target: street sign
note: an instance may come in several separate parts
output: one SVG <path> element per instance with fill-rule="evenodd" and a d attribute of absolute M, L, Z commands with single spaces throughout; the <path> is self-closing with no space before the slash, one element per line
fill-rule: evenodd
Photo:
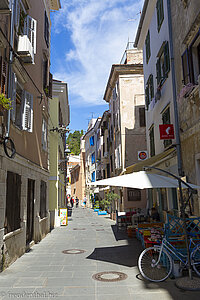
<path fill-rule="evenodd" d="M 173 139 L 175 138 L 174 135 L 174 131 L 173 124 L 161 124 L 163 125 L 159 125 L 160 135 L 160 139 L 163 140 Z"/>
<path fill-rule="evenodd" d="M 148 157 L 148 152 L 146 151 L 138 151 L 138 160 L 146 160 Z"/>
<path fill-rule="evenodd" d="M 68 224 L 67 212 L 67 208 L 61 208 L 60 211 L 60 225 L 62 225 L 67 226 Z"/>

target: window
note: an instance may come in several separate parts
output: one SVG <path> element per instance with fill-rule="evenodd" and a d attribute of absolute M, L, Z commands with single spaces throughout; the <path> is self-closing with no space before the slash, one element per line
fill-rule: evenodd
<path fill-rule="evenodd" d="M 141 199 L 141 190 L 137 189 L 127 188 L 128 197 L 128 201 L 140 201 Z"/>
<path fill-rule="evenodd" d="M 94 136 L 91 136 L 90 139 L 90 146 L 94 146 Z"/>
<path fill-rule="evenodd" d="M 94 164 L 95 162 L 95 153 L 92 153 L 91 158 L 91 163 Z"/>
<path fill-rule="evenodd" d="M 185 51 L 182 56 L 182 61 L 183 77 L 183 81 L 185 85 L 189 83 L 197 84 L 198 82 L 198 77 L 200 73 L 200 28 L 199 31 L 195 37 L 192 42 L 189 46 Z"/>
<path fill-rule="evenodd" d="M 3 59 L 4 58 L 0 56 L 0 93 L 3 93 L 5 96 L 7 92 L 7 62 Z"/>
<path fill-rule="evenodd" d="M 157 27 L 159 33 L 161 26 L 164 19 L 164 13 L 163 4 L 163 0 L 158 0 L 156 5 L 157 13 Z"/>
<path fill-rule="evenodd" d="M 167 107 L 164 112 L 163 111 L 162 118 L 163 124 L 170 124 L 170 107 Z M 172 144 L 172 140 L 171 139 L 169 140 L 165 140 L 163 141 L 164 145 L 165 148 L 170 145 Z"/>
<path fill-rule="evenodd" d="M 149 106 L 149 105 L 152 100 L 153 100 L 154 96 L 154 85 L 153 76 L 151 73 L 147 81 L 145 91 L 145 99 L 146 105 L 147 111 Z"/>
<path fill-rule="evenodd" d="M 45 10 L 45 14 L 44 27 L 44 36 L 46 43 L 47 47 L 49 47 L 49 22 L 48 17 L 46 12 Z"/>
<path fill-rule="evenodd" d="M 145 108 L 144 107 L 140 107 L 139 110 L 139 117 L 140 127 L 145 127 L 146 126 L 145 115 Z"/>
<path fill-rule="evenodd" d="M 146 55 L 146 63 L 148 64 L 149 59 L 151 55 L 150 44 L 150 31 L 148 31 L 147 36 L 145 41 Z"/>
<path fill-rule="evenodd" d="M 22 35 L 27 35 L 30 41 L 33 48 L 34 54 L 36 54 L 36 35 L 37 21 L 28 15 L 25 18 L 24 22 L 24 26 Z"/>
<path fill-rule="evenodd" d="M 48 70 L 48 61 L 49 60 L 45 59 L 43 61 L 43 89 L 46 95 L 48 95 L 48 73 L 49 75 Z"/>
<path fill-rule="evenodd" d="M 42 179 L 41 181 L 40 188 L 40 217 L 41 219 L 47 216 L 46 205 L 46 200 L 47 186 L 46 181 L 45 183 Z"/>
<path fill-rule="evenodd" d="M 95 182 L 95 172 L 96 171 L 92 172 L 91 177 L 91 181 L 94 182 Z"/>
<path fill-rule="evenodd" d="M 12 104 L 11 117 L 13 122 L 19 129 L 29 131 L 27 132 L 32 132 L 33 128 L 33 97 L 29 92 L 25 91 L 17 81 L 16 75 L 13 72 L 11 76 L 12 93 L 11 100 L 12 100 Z"/>
<path fill-rule="evenodd" d="M 170 70 L 170 64 L 169 49 L 169 45 L 167 41 L 165 42 L 164 42 L 160 50 L 158 55 L 158 59 L 156 64 L 157 80 L 157 85 L 160 86 L 164 83 L 165 80 L 168 76 L 168 74 Z"/>
<path fill-rule="evenodd" d="M 47 123 L 45 119 L 43 119 L 42 122 L 42 146 L 43 150 L 47 150 Z"/>
<path fill-rule="evenodd" d="M 24 105 L 22 113 L 22 129 L 27 131 L 32 132 L 33 122 L 33 96 L 29 93 L 26 91 L 24 91 Z"/>
<path fill-rule="evenodd" d="M 21 176 L 15 173 L 9 172 L 8 170 L 7 174 L 6 193 L 6 208 L 5 223 L 4 228 L 5 226 L 5 233 L 8 233 L 20 228 L 20 213 L 21 193 Z"/>
<path fill-rule="evenodd" d="M 155 155 L 155 149 L 154 134 L 154 126 L 152 126 L 149 131 L 150 145 L 150 155 L 151 157 Z"/>

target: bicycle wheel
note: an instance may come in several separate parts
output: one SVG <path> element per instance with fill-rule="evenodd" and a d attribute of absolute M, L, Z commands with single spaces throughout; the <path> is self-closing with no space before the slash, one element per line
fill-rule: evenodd
<path fill-rule="evenodd" d="M 199 277 L 200 275 L 200 244 L 198 244 L 194 249 L 191 254 L 191 263 L 194 270 Z"/>
<path fill-rule="evenodd" d="M 139 271 L 145 279 L 155 282 L 159 282 L 163 281 L 168 278 L 172 270 L 172 259 L 170 255 L 164 250 L 162 252 L 160 260 L 158 264 L 157 263 L 158 260 L 161 247 L 152 247 L 145 249 L 140 255 L 138 262 Z"/>

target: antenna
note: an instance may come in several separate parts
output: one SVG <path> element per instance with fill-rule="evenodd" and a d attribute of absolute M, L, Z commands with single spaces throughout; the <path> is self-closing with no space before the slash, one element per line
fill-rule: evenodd
<path fill-rule="evenodd" d="M 94 116 L 94 112 L 90 112 L 92 115 L 92 119 Z"/>

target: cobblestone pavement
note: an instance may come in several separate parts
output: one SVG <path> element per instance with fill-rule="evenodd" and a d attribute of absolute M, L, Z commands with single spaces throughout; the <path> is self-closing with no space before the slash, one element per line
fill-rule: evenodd
<path fill-rule="evenodd" d="M 200 300 L 200 292 L 185 292 L 178 289 L 174 286 L 175 280 L 169 279 L 162 283 L 156 284 L 145 281 L 138 273 L 137 262 L 138 257 L 142 249 L 140 243 L 135 239 L 128 239 L 126 233 L 122 231 L 116 233 L 115 223 L 106 216 L 99 216 L 90 209 L 74 208 L 67 227 L 56 228 L 50 233 L 39 243 L 33 246 L 29 252 L 25 254 L 20 258 L 6 270 L 0 274 L 0 299 L 58 299 L 89 300 L 128 300 L 133 299 L 138 300 L 143 299 L 148 300 L 189 299 Z M 102 279 L 107 281 L 99 281 L 94 279 L 94 275 L 101 272 L 109 272 L 97 275 L 97 279 Z"/>

